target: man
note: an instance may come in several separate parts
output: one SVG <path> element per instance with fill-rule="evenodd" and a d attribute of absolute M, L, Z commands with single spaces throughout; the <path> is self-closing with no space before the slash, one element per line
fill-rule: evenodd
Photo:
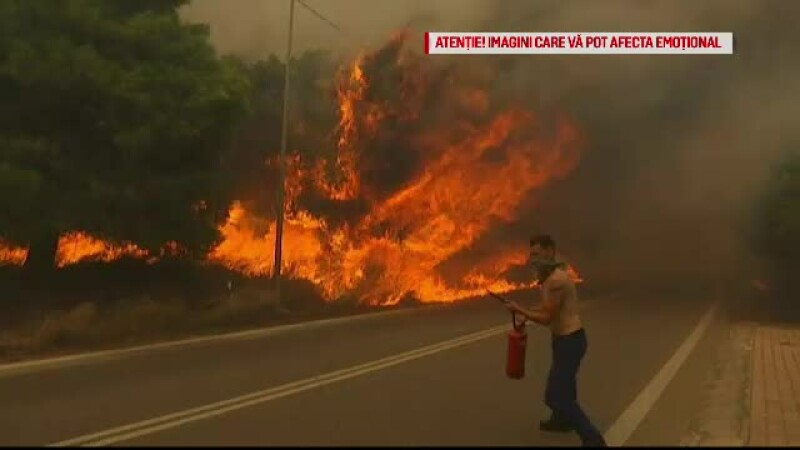
<path fill-rule="evenodd" d="M 531 260 L 538 277 L 543 300 L 540 305 L 532 309 L 523 308 L 514 302 L 508 303 L 508 308 L 541 325 L 550 327 L 552 336 L 552 361 L 545 394 L 545 402 L 552 412 L 548 420 L 540 422 L 540 429 L 547 431 L 568 432 L 575 430 L 579 435 L 584 446 L 606 446 L 602 434 L 596 429 L 580 406 L 577 400 L 577 373 L 587 348 L 587 338 L 579 315 L 578 300 L 575 285 L 566 269 L 565 265 L 556 261 L 556 244 L 549 235 L 534 236 L 530 241 Z"/>

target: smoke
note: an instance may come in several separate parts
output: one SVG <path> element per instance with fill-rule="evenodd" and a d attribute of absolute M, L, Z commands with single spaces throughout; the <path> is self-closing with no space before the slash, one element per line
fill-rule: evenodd
<path fill-rule="evenodd" d="M 516 223 L 496 227 L 464 256 L 481 259 L 498 248 L 524 244 L 532 232 L 549 232 L 555 236 L 566 256 L 574 261 L 586 279 L 649 279 L 682 283 L 695 279 L 718 280 L 737 275 L 752 259 L 742 238 L 742 228 L 769 166 L 791 145 L 800 142 L 800 128 L 790 123 L 798 115 L 800 40 L 796 40 L 794 22 L 800 13 L 800 3 L 778 0 L 751 0 L 733 3 L 726 0 L 607 0 L 599 3 L 576 0 L 525 1 L 453 0 L 384 2 L 379 7 L 365 0 L 307 1 L 345 30 L 340 33 L 298 6 L 294 47 L 299 51 L 320 48 L 346 53 L 379 45 L 397 28 L 409 25 L 418 30 L 621 31 L 732 31 L 737 45 L 733 56 L 549 56 L 473 57 L 464 64 L 494 68 L 493 97 L 521 102 L 542 114 L 544 122 L 561 112 L 573 117 L 588 140 L 580 166 L 566 179 L 531 198 L 520 209 Z M 210 23 L 214 41 L 221 51 L 257 59 L 273 52 L 281 56 L 285 45 L 288 1 L 238 0 L 196 0 L 183 11 L 186 19 Z"/>
<path fill-rule="evenodd" d="M 558 109 L 568 111 L 581 124 L 590 141 L 580 168 L 520 216 L 519 220 L 533 230 L 552 232 L 588 278 L 640 279 L 648 278 L 680 283 L 713 277 L 719 282 L 747 266 L 751 257 L 743 240 L 742 228 L 766 173 L 779 154 L 798 141 L 800 131 L 789 123 L 800 112 L 795 100 L 800 92 L 799 61 L 795 56 L 800 48 L 790 19 L 800 13 L 800 4 L 776 1 L 727 2 L 723 1 L 607 1 L 590 4 L 577 1 L 539 2 L 499 2 L 490 28 L 549 31 L 733 31 L 736 39 L 736 55 L 719 57 L 691 56 L 548 57 L 514 58 L 501 62 L 506 70 L 499 89 L 512 92 L 533 92 L 543 111 Z"/>
<path fill-rule="evenodd" d="M 490 10 L 491 3 L 484 0 L 404 0 L 378 3 L 367 0 L 308 0 L 304 2 L 333 22 L 339 30 L 325 22 L 296 2 L 293 49 L 300 52 L 322 48 L 339 53 L 348 53 L 362 49 L 366 46 L 380 45 L 393 32 L 403 27 L 424 28 L 429 27 L 459 29 L 477 24 Z M 209 23 L 215 44 L 220 51 L 248 58 L 262 58 L 272 54 L 284 56 L 288 31 L 289 0 L 194 0 L 182 9 L 182 15 L 187 21 Z"/>

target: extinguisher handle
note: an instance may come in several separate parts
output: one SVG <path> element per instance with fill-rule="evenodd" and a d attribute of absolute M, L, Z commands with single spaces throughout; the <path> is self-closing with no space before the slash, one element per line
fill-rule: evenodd
<path fill-rule="evenodd" d="M 513 327 L 516 331 L 520 331 L 524 329 L 526 324 L 526 319 L 523 315 L 522 320 L 523 321 L 517 322 L 517 317 L 522 315 L 515 311 L 511 311 L 512 319 L 512 325 Z"/>

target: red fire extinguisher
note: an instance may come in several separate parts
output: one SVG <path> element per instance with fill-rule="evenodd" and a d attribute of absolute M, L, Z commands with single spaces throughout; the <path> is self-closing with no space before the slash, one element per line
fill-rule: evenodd
<path fill-rule="evenodd" d="M 525 320 L 518 321 L 516 312 L 512 312 L 512 329 L 508 335 L 507 360 L 506 373 L 509 378 L 516 379 L 522 379 L 525 374 L 525 364 L 527 341 L 527 334 L 525 328 Z"/>
<path fill-rule="evenodd" d="M 518 312 L 512 312 L 512 329 L 509 333 L 508 338 L 507 354 L 506 373 L 509 378 L 516 379 L 523 379 L 525 372 L 525 362 L 527 342 L 527 334 L 525 330 L 526 321 L 524 317 L 518 318 Z M 507 305 L 511 302 L 502 296 L 487 290 L 488 294 Z"/>

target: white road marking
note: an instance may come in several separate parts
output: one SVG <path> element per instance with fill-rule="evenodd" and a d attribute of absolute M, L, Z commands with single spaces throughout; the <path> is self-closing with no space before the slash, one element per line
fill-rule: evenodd
<path fill-rule="evenodd" d="M 718 305 L 714 303 L 693 330 L 663 367 L 617 419 L 613 425 L 607 430 L 604 436 L 608 446 L 620 446 L 624 445 L 640 424 L 659 398 L 704 334 L 714 317 Z"/>
<path fill-rule="evenodd" d="M 37 370 L 63 367 L 75 364 L 82 364 L 103 361 L 145 352 L 182 347 L 197 344 L 230 340 L 240 340 L 264 337 L 291 331 L 329 326 L 388 316 L 404 314 L 419 310 L 419 308 L 410 308 L 361 314 L 350 316 L 317 320 L 223 334 L 198 337 L 131 347 L 70 355 L 66 356 L 20 362 L 0 365 L 0 377 L 31 372 Z M 424 308 L 434 308 L 433 304 Z"/>
<path fill-rule="evenodd" d="M 132 439 L 192 422 L 199 421 L 258 404 L 266 402 L 380 370 L 406 362 L 452 349 L 495 336 L 508 330 L 510 325 L 504 324 L 417 349 L 348 368 L 320 375 L 226 400 L 102 431 L 55 443 L 49 446 L 105 446 Z"/>

